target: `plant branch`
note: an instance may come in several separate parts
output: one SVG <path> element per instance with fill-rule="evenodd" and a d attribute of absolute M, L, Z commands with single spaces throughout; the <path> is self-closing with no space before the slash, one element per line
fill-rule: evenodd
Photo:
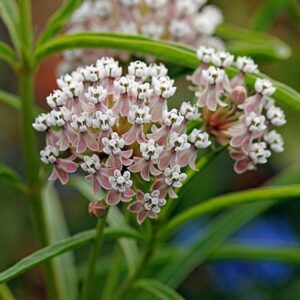
<path fill-rule="evenodd" d="M 102 244 L 104 230 L 106 222 L 107 215 L 109 210 L 107 209 L 104 216 L 98 220 L 97 224 L 96 231 L 95 241 L 89 257 L 89 261 L 88 266 L 86 277 L 83 284 L 81 299 L 86 300 L 91 299 L 90 297 L 92 292 L 93 282 L 95 271 L 96 264 L 98 257 Z"/>

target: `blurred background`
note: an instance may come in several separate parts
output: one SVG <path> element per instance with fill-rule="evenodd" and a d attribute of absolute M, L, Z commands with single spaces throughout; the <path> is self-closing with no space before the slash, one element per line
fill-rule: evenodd
<path fill-rule="evenodd" d="M 272 262 L 250 262 L 234 260 L 219 261 L 210 261 L 202 265 L 191 274 L 178 290 L 188 299 L 217 300 L 221 299 L 282 300 L 300 300 L 300 268 L 292 265 Z M 288 122 L 281 130 L 286 142 L 284 154 L 273 155 L 270 163 L 256 171 L 237 176 L 233 171 L 233 162 L 225 152 L 216 160 L 198 177 L 197 182 L 190 190 L 189 196 L 178 204 L 177 210 L 181 210 L 210 197 L 223 193 L 261 185 L 265 183 L 284 169 L 291 167 L 300 172 L 299 150 L 300 146 L 299 130 L 300 122 L 299 113 L 281 106 L 285 110 Z M 30 211 L 22 196 L 7 186 L 0 184 L 0 270 L 7 268 L 21 258 L 34 251 L 35 247 L 30 220 Z M 290 201 L 276 206 L 235 234 L 231 239 L 237 240 L 247 245 L 264 245 L 280 247 L 300 243 L 300 201 Z M 292 55 L 288 60 L 268 62 L 259 66 L 262 72 L 299 90 L 300 86 L 300 20 L 295 21 L 293 13 L 287 9 L 278 13 L 266 31 L 280 38 L 292 48 Z M 22 174 L 22 167 L 19 131 L 19 115 L 15 110 L 0 104 L 0 165 L 8 165 Z M 73 188 L 57 186 L 60 197 L 67 219 L 71 234 L 94 227 L 95 220 L 87 215 L 87 202 Z M 227 23 L 251 29 L 264 1 L 216 0 L 210 2 L 221 8 Z M 46 299 L 39 268 L 36 268 L 12 281 L 11 286 L 18 299 L 25 300 Z M 55 87 L 55 70 L 59 57 L 52 57 L 40 68 L 36 82 L 36 102 L 45 107 L 45 98 Z M 36 33 L 41 31 L 48 17 L 61 4 L 60 0 L 33 0 L 34 24 Z M 206 218 L 194 222 L 182 229 L 174 239 L 174 244 L 188 244 L 201 235 L 210 219 Z M 0 62 L 0 88 L 17 94 L 17 81 L 12 72 L 5 64 Z M 189 100 L 190 94 L 177 94 L 174 104 Z M 0 32 L 1 40 L 8 40 L 7 33 L 0 23 Z M 87 249 L 83 249 L 77 253 L 78 262 L 84 257 Z M 178 85 L 186 85 L 184 78 L 178 78 Z M 43 145 L 43 138 L 41 134 L 39 142 Z"/>

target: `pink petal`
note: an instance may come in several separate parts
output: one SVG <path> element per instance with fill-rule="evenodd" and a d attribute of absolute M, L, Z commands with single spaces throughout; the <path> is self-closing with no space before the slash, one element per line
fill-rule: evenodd
<path fill-rule="evenodd" d="M 149 177 L 150 169 L 150 163 L 148 163 L 150 162 L 146 163 L 142 169 L 141 174 L 142 178 L 146 181 L 150 181 L 150 175 Z"/>
<path fill-rule="evenodd" d="M 178 197 L 173 188 L 171 187 L 168 188 L 168 193 L 169 197 L 174 199 L 178 198 Z"/>
<path fill-rule="evenodd" d="M 111 185 L 109 181 L 109 177 L 108 177 L 104 175 L 98 175 L 96 176 L 99 182 L 103 188 L 107 189 L 111 189 Z"/>
<path fill-rule="evenodd" d="M 139 202 L 143 202 L 144 200 L 144 193 L 142 191 L 138 190 L 137 190 L 136 194 L 136 198 L 137 198 Z"/>
<path fill-rule="evenodd" d="M 237 174 L 241 174 L 247 171 L 249 167 L 249 160 L 247 159 L 243 160 L 241 160 L 236 162 L 234 166 L 234 169 Z"/>
<path fill-rule="evenodd" d="M 127 145 L 133 144 L 136 141 L 139 134 L 139 132 L 141 128 L 140 126 L 135 126 L 135 125 L 131 127 L 129 131 L 122 135 L 123 139 L 124 138 L 126 146 Z"/>
<path fill-rule="evenodd" d="M 53 169 L 48 179 L 48 180 L 53 181 L 54 181 L 58 178 L 55 168 L 53 168 Z"/>
<path fill-rule="evenodd" d="M 157 176 L 161 174 L 162 172 L 155 167 L 151 162 L 150 164 L 150 172 L 153 176 Z"/>
<path fill-rule="evenodd" d="M 67 125 L 63 130 L 65 130 L 67 136 L 70 142 L 71 143 L 75 143 L 77 137 L 77 133 L 73 130 L 71 126 Z"/>
<path fill-rule="evenodd" d="M 131 204 L 127 207 L 128 210 L 135 213 L 142 211 L 144 208 L 142 203 L 137 201 L 138 202 L 135 202 Z"/>
<path fill-rule="evenodd" d="M 86 141 L 85 136 L 84 134 L 79 133 L 77 137 L 77 145 L 76 149 L 77 153 L 82 153 L 87 149 L 87 145 Z"/>
<path fill-rule="evenodd" d="M 128 201 L 132 199 L 132 198 L 135 194 L 135 193 L 132 189 L 128 188 L 127 188 L 123 194 L 122 197 L 123 195 L 123 201 Z"/>
<path fill-rule="evenodd" d="M 106 203 L 111 206 L 114 206 L 118 204 L 121 200 L 121 194 L 118 192 L 114 190 L 112 190 L 108 192 L 106 199 Z"/>
<path fill-rule="evenodd" d="M 126 158 L 130 158 L 132 156 L 133 152 L 133 150 L 131 149 L 123 151 L 122 152 L 122 156 Z"/>
<path fill-rule="evenodd" d="M 164 170 L 171 162 L 174 155 L 171 150 L 164 150 L 162 154 L 160 155 L 158 165 L 161 170 Z"/>
<path fill-rule="evenodd" d="M 197 168 L 195 164 L 197 157 L 197 151 L 193 151 L 189 157 L 189 159 L 188 163 L 190 168 L 194 170 L 197 170 Z"/>
<path fill-rule="evenodd" d="M 244 141 L 247 137 L 247 133 L 245 134 L 246 133 L 242 134 L 241 134 L 233 137 L 230 142 L 230 145 L 235 148 L 238 147 L 240 147 L 243 143 Z"/>
<path fill-rule="evenodd" d="M 206 106 L 207 102 L 207 97 L 208 99 L 209 90 L 207 86 L 199 95 L 198 99 L 197 100 L 197 106 L 202 107 Z"/>
<path fill-rule="evenodd" d="M 145 211 L 140 211 L 142 212 L 138 213 L 137 217 L 137 221 L 140 226 L 144 221 L 147 215 L 147 212 Z"/>
<path fill-rule="evenodd" d="M 73 173 L 77 170 L 78 166 L 77 164 L 70 160 L 66 159 L 59 158 L 57 161 L 57 166 L 58 168 L 63 170 L 69 173 Z"/>
<path fill-rule="evenodd" d="M 143 158 L 138 157 L 137 159 L 135 156 L 135 163 L 132 165 L 128 167 L 128 169 L 130 172 L 137 173 L 141 171 L 143 167 L 146 162 Z"/>
<path fill-rule="evenodd" d="M 208 93 L 207 99 L 207 103 L 206 103 L 209 110 L 214 111 L 216 111 L 217 107 L 218 98 L 217 93 L 215 88 L 211 88 Z"/>
<path fill-rule="evenodd" d="M 63 185 L 65 185 L 68 181 L 68 177 L 69 179 L 68 173 L 61 169 L 59 169 L 55 167 L 55 170 L 58 178 Z"/>
<path fill-rule="evenodd" d="M 97 151 L 99 147 L 98 146 L 98 142 L 97 142 L 95 137 L 89 132 L 87 132 L 86 135 L 86 141 L 89 149 L 93 151 Z"/>

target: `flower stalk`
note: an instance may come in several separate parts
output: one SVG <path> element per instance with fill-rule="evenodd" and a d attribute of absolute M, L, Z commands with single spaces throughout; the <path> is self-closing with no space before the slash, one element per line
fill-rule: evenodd
<path fill-rule="evenodd" d="M 95 270 L 96 264 L 101 247 L 102 246 L 103 234 L 109 209 L 106 209 L 106 210 L 102 217 L 98 220 L 96 228 L 96 232 L 95 241 L 89 257 L 89 259 L 87 271 L 86 276 L 83 283 L 81 299 L 86 300 L 90 299 L 92 291 L 94 275 L 95 275 Z"/>

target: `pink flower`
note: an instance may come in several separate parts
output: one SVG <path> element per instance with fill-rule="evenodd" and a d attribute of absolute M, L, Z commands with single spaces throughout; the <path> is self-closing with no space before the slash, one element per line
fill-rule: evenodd
<path fill-rule="evenodd" d="M 81 153 L 85 152 L 88 148 L 93 151 L 97 151 L 99 147 L 98 143 L 97 143 L 95 135 L 93 134 L 91 130 L 93 121 L 91 117 L 89 116 L 87 112 L 84 112 L 79 115 L 73 115 L 71 125 L 73 129 L 77 132 L 77 137 L 75 141 L 76 147 L 76 152 Z"/>
<path fill-rule="evenodd" d="M 66 184 L 68 181 L 68 173 L 75 173 L 78 167 L 76 163 L 75 163 L 70 159 L 68 159 L 58 158 L 59 152 L 59 150 L 51 146 L 47 146 L 44 150 L 40 151 L 41 159 L 43 163 L 48 164 L 52 164 L 53 168 L 52 172 L 49 178 L 49 180 L 53 181 L 57 179 L 58 178 L 62 184 Z"/>
<path fill-rule="evenodd" d="M 185 160 L 185 159 L 181 157 L 184 156 L 187 158 L 188 152 L 186 151 L 190 148 L 190 144 L 188 142 L 188 135 L 184 134 L 179 135 L 178 133 L 174 132 L 172 132 L 170 136 L 169 143 L 169 147 L 163 151 L 164 152 L 160 155 L 158 165 L 161 170 L 163 170 L 168 166 L 172 167 L 176 165 L 177 165 L 181 166 L 181 162 Z"/>
<path fill-rule="evenodd" d="M 138 107 L 137 105 L 132 105 L 128 115 L 128 122 L 132 124 L 133 124 L 129 131 L 122 136 L 124 138 L 125 142 L 126 145 L 130 145 L 136 141 L 139 143 L 143 143 L 146 139 L 146 137 L 144 131 L 144 124 L 150 123 L 151 119 L 151 114 L 149 113 L 150 109 L 146 106 L 142 107 Z"/>
<path fill-rule="evenodd" d="M 125 143 L 124 139 L 119 137 L 119 135 L 115 132 L 113 132 L 110 138 L 105 137 L 101 139 L 104 146 L 103 151 L 105 153 L 109 156 L 107 160 L 106 165 L 108 167 L 115 168 L 121 170 L 123 166 L 128 166 L 132 164 L 132 160 L 128 158 L 132 157 L 133 150 L 131 149 L 122 151 L 123 147 L 124 149 Z"/>
<path fill-rule="evenodd" d="M 225 74 L 224 70 L 220 69 L 216 69 L 216 68 L 212 66 L 205 70 L 202 71 L 202 76 L 204 85 L 204 89 L 201 91 L 197 91 L 196 96 L 198 97 L 197 104 L 200 107 L 208 107 L 208 109 L 212 111 L 216 111 L 218 104 L 223 107 L 227 105 L 220 99 L 221 94 L 224 90 L 224 86 L 226 85 L 225 80 Z"/>
<path fill-rule="evenodd" d="M 275 89 L 270 81 L 266 79 L 257 79 L 255 83 L 255 87 L 256 93 L 255 95 L 248 98 L 246 100 L 243 104 L 239 105 L 239 108 L 245 110 L 245 113 L 250 114 L 248 113 L 254 112 L 258 114 L 260 114 L 262 110 L 265 98 L 266 97 L 270 96 L 274 93 L 276 89 Z"/>
<path fill-rule="evenodd" d="M 164 111 L 163 114 L 163 119 L 162 126 L 158 129 L 154 124 L 152 127 L 152 133 L 147 135 L 149 137 L 148 138 L 152 139 L 158 143 L 160 145 L 162 145 L 169 137 L 171 133 L 175 131 L 175 132 L 179 131 L 182 123 L 184 119 L 184 117 L 179 114 L 177 110 L 178 109 L 173 109 L 170 111 Z"/>
<path fill-rule="evenodd" d="M 158 159 L 163 150 L 163 147 L 156 144 L 155 141 L 151 139 L 144 143 L 141 143 L 140 148 L 140 152 L 141 150 L 142 157 L 134 157 L 134 163 L 128 168 L 130 172 L 136 173 L 140 173 L 143 179 L 149 182 L 151 173 L 153 176 L 157 176 L 161 174 L 161 171 L 156 168 L 155 165 L 158 161 Z"/>
<path fill-rule="evenodd" d="M 81 168 L 86 172 L 90 174 L 85 177 L 87 181 L 91 182 L 93 186 L 93 190 L 94 194 L 95 194 L 100 191 L 102 186 L 105 189 L 109 189 L 110 187 L 109 177 L 114 175 L 114 169 L 101 166 L 101 163 L 99 157 L 95 154 L 91 155 L 93 156 L 84 156 L 84 163 L 81 164 Z"/>
<path fill-rule="evenodd" d="M 248 115 L 244 115 L 240 118 L 240 122 L 234 127 L 229 130 L 229 132 L 232 136 L 230 143 L 231 146 L 235 148 L 241 147 L 243 151 L 247 153 L 249 147 L 253 139 L 259 138 L 264 134 L 266 129 L 267 129 L 265 116 L 261 115 L 257 115 L 256 113 L 252 112 Z"/>
<path fill-rule="evenodd" d="M 170 198 L 177 198 L 177 196 L 174 190 L 174 188 L 180 188 L 182 185 L 182 181 L 186 179 L 187 175 L 186 174 L 181 172 L 180 167 L 179 165 L 175 165 L 175 166 L 171 168 L 167 167 L 164 171 L 163 175 L 159 176 L 151 188 L 153 190 L 159 190 L 160 194 L 160 197 L 164 197 L 168 194 Z"/>
<path fill-rule="evenodd" d="M 161 210 L 161 207 L 165 205 L 166 204 L 166 200 L 162 198 L 160 198 L 160 192 L 157 190 L 152 191 L 151 194 L 149 193 L 144 194 L 142 191 L 138 190 L 136 194 L 137 201 L 132 203 L 128 206 L 128 210 L 132 212 L 137 214 L 137 220 L 138 224 L 142 224 L 147 217 L 153 219 L 157 218 Z"/>
<path fill-rule="evenodd" d="M 135 194 L 131 187 L 133 183 L 130 179 L 130 172 L 126 171 L 122 174 L 120 170 L 115 170 L 113 176 L 109 176 L 109 181 L 111 186 L 109 191 L 106 197 L 106 203 L 111 206 L 115 206 L 116 205 L 121 201 L 125 202 L 129 202 Z"/>

